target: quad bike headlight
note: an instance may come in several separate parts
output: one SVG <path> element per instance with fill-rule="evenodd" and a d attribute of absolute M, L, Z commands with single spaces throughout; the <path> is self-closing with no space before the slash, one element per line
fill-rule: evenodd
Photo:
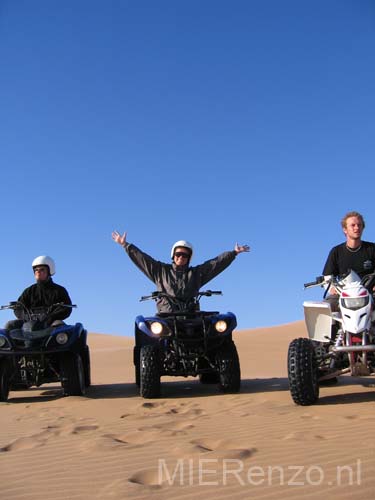
<path fill-rule="evenodd" d="M 353 310 L 357 310 L 362 308 L 368 305 L 369 301 L 369 295 L 361 297 L 342 298 L 342 304 L 345 308 Z"/>
<path fill-rule="evenodd" d="M 163 331 L 163 324 L 155 321 L 150 324 L 150 329 L 152 333 L 156 335 L 160 335 Z"/>
<path fill-rule="evenodd" d="M 225 320 L 220 320 L 216 322 L 215 325 L 214 325 L 217 332 L 222 333 L 226 331 L 228 326 Z"/>
<path fill-rule="evenodd" d="M 63 345 L 67 343 L 69 337 L 67 333 L 63 332 L 62 333 L 58 333 L 56 336 L 56 342 L 61 345 Z"/>
<path fill-rule="evenodd" d="M 0 336 L 0 348 L 4 347 L 7 343 L 7 341 L 6 337 L 2 336 Z"/>

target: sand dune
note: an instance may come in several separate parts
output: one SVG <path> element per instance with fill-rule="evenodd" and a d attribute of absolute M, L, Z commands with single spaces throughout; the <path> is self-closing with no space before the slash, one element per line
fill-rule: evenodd
<path fill-rule="evenodd" d="M 308 407 L 297 407 L 291 399 L 288 387 L 286 360 L 288 345 L 293 338 L 306 335 L 303 322 L 288 325 L 235 332 L 235 339 L 240 357 L 242 373 L 242 386 L 239 394 L 219 394 L 215 386 L 199 384 L 195 379 L 163 378 L 162 397 L 155 400 L 141 400 L 135 385 L 132 358 L 132 339 L 101 334 L 89 334 L 89 340 L 92 356 L 92 385 L 86 397 L 62 397 L 60 387 L 52 384 L 27 391 L 11 392 L 9 402 L 0 404 L 0 498 L 9 500 L 122 499 L 132 498 L 185 499 L 201 496 L 208 498 L 321 498 L 372 498 L 375 492 L 374 466 L 375 378 L 359 378 L 341 377 L 337 386 L 322 387 L 319 404 Z"/>

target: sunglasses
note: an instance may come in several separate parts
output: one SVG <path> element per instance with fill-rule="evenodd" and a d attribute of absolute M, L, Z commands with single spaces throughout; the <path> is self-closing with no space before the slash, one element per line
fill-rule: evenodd
<path fill-rule="evenodd" d="M 39 272 L 48 272 L 48 269 L 45 267 L 37 267 L 35 268 L 34 269 L 34 273 Z"/>
<path fill-rule="evenodd" d="M 191 256 L 189 254 L 182 252 L 177 252 L 173 255 L 176 257 L 182 257 L 187 259 Z"/>

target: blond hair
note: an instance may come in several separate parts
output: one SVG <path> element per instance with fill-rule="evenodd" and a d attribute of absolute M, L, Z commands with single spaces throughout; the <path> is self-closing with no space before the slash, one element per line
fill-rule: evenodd
<path fill-rule="evenodd" d="M 349 212 L 343 217 L 341 221 L 341 225 L 343 229 L 346 229 L 347 221 L 348 218 L 353 217 L 358 217 L 361 221 L 364 229 L 365 227 L 365 222 L 363 216 L 359 213 L 355 211 L 350 211 L 352 212 Z"/>

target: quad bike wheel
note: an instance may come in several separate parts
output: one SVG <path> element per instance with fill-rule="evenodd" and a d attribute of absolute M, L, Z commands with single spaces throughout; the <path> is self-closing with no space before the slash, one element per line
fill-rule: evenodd
<path fill-rule="evenodd" d="M 294 402 L 299 405 L 306 406 L 316 403 L 319 397 L 318 371 L 316 357 L 314 347 L 312 341 L 306 338 L 299 338 L 292 341 L 289 346 L 288 355 L 288 376 L 291 395 Z"/>
<path fill-rule="evenodd" d="M 140 353 L 139 373 L 140 389 L 140 395 L 144 398 L 155 398 L 160 396 L 160 368 L 159 349 L 152 345 L 146 345 L 141 348 Z"/>
<path fill-rule="evenodd" d="M 136 345 L 133 350 L 133 360 L 135 372 L 135 382 L 138 388 L 140 387 L 140 347 Z"/>
<path fill-rule="evenodd" d="M 135 365 L 135 382 L 138 387 L 140 387 L 140 362 L 138 361 Z"/>
<path fill-rule="evenodd" d="M 61 361 L 61 368 L 62 376 L 61 381 L 65 396 L 81 396 L 85 394 L 86 387 L 85 384 L 85 376 L 84 365 L 82 359 L 80 355 L 75 353 L 67 352 L 62 356 Z"/>
<path fill-rule="evenodd" d="M 216 357 L 219 368 L 219 389 L 225 393 L 235 393 L 239 391 L 241 382 L 240 366 L 239 359 L 236 347 L 233 341 L 231 341 L 221 348 Z"/>
<path fill-rule="evenodd" d="M 7 364 L 4 360 L 0 360 L 0 401 L 7 401 L 9 394 L 10 383 L 9 376 L 9 372 Z"/>
<path fill-rule="evenodd" d="M 91 384 L 91 370 L 90 357 L 90 353 L 89 346 L 85 345 L 81 355 L 83 364 L 84 374 L 84 379 L 85 387 L 89 387 Z"/>

